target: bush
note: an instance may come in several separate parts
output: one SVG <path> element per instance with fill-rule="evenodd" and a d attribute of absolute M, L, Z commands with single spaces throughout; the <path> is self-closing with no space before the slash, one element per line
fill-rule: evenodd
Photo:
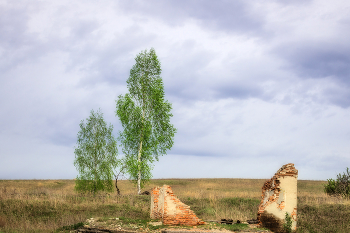
<path fill-rule="evenodd" d="M 285 224 L 284 222 L 283 227 L 285 231 L 285 232 L 290 233 L 292 232 L 292 219 L 287 212 L 286 214 L 285 212 Z"/>
<path fill-rule="evenodd" d="M 337 179 L 336 181 L 332 179 L 327 179 L 328 183 L 328 184 L 325 185 L 324 190 L 328 195 L 340 195 L 346 198 L 350 198 L 350 175 L 349 168 L 347 168 L 347 174 L 344 173 L 343 175 L 339 174 L 338 176 L 337 174 Z"/>

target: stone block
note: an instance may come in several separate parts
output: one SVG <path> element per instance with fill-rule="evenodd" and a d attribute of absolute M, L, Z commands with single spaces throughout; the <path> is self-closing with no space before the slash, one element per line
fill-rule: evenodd
<path fill-rule="evenodd" d="M 174 194 L 170 186 L 166 185 L 161 186 L 163 187 L 156 187 L 152 189 L 151 196 L 151 208 L 150 215 L 151 219 L 161 219 L 164 225 L 185 225 L 190 226 L 207 224 L 200 219 L 199 219 L 191 209 L 190 211 L 190 207 L 181 202 Z"/>
<path fill-rule="evenodd" d="M 295 168 L 293 163 L 288 163 L 290 164 L 283 165 L 275 174 L 271 179 L 265 182 L 262 188 L 262 199 L 259 206 L 258 214 L 257 218 L 261 226 L 269 229 L 274 232 L 283 232 L 283 225 L 285 222 L 285 215 L 287 212 L 292 219 L 292 230 L 296 230 L 297 226 L 297 184 L 298 170 Z"/>

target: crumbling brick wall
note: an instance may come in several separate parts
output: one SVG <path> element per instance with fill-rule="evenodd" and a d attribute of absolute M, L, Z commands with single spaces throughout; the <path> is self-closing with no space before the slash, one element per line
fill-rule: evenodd
<path fill-rule="evenodd" d="M 151 209 L 150 214 L 151 219 L 158 219 L 162 218 L 163 210 L 160 210 L 158 207 L 159 196 L 159 192 L 160 188 L 158 187 L 154 188 L 153 188 L 151 192 Z"/>
<path fill-rule="evenodd" d="M 258 212 L 257 217 L 261 226 L 268 228 L 273 231 L 279 232 L 283 230 L 283 225 L 285 222 L 285 214 L 288 213 L 292 218 L 292 230 L 296 230 L 297 222 L 297 184 L 298 170 L 295 168 L 293 163 L 288 163 L 290 164 L 283 165 L 271 179 L 265 182 L 262 188 L 262 199 L 259 208 Z"/>
<path fill-rule="evenodd" d="M 207 224 L 198 218 L 192 210 L 190 210 L 190 207 L 181 202 L 174 194 L 170 186 L 166 185 L 161 186 L 163 187 L 156 187 L 152 189 L 151 195 L 151 206 L 150 217 L 153 219 L 161 219 L 164 225 L 185 225 L 190 226 Z"/>

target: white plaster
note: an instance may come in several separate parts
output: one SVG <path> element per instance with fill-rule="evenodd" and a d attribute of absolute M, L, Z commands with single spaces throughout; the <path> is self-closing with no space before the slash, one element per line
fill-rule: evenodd
<path fill-rule="evenodd" d="M 286 219 L 285 218 L 285 214 L 287 213 L 291 216 L 292 211 L 297 207 L 297 178 L 289 176 L 283 176 L 278 178 L 280 182 L 280 191 L 278 200 L 272 203 L 268 204 L 265 208 L 266 211 L 274 215 L 282 220 Z M 292 229 L 296 230 L 296 223 L 297 222 L 292 219 Z M 282 209 L 279 208 L 279 203 L 280 205 L 283 200 L 285 203 L 285 207 Z M 264 203 L 269 198 L 267 194 L 265 197 Z"/>
<path fill-rule="evenodd" d="M 172 199 L 170 195 L 166 195 L 165 200 L 167 207 L 167 211 L 168 215 L 176 215 L 177 211 L 176 210 L 176 204 Z"/>
<path fill-rule="evenodd" d="M 159 192 L 158 207 L 158 212 L 161 213 L 161 217 L 165 216 L 164 215 L 164 201 L 165 191 L 163 187 L 161 188 L 160 188 Z"/>

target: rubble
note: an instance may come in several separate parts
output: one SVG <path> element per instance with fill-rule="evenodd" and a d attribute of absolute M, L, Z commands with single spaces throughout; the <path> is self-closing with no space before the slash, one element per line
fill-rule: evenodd
<path fill-rule="evenodd" d="M 174 194 L 170 186 L 166 185 L 161 186 L 163 187 L 156 187 L 152 189 L 151 194 L 151 206 L 150 217 L 153 219 L 161 219 L 164 225 L 185 225 L 189 226 L 202 225 L 206 224 L 205 222 L 198 218 L 192 210 L 190 210 L 190 207 L 181 202 Z"/>

